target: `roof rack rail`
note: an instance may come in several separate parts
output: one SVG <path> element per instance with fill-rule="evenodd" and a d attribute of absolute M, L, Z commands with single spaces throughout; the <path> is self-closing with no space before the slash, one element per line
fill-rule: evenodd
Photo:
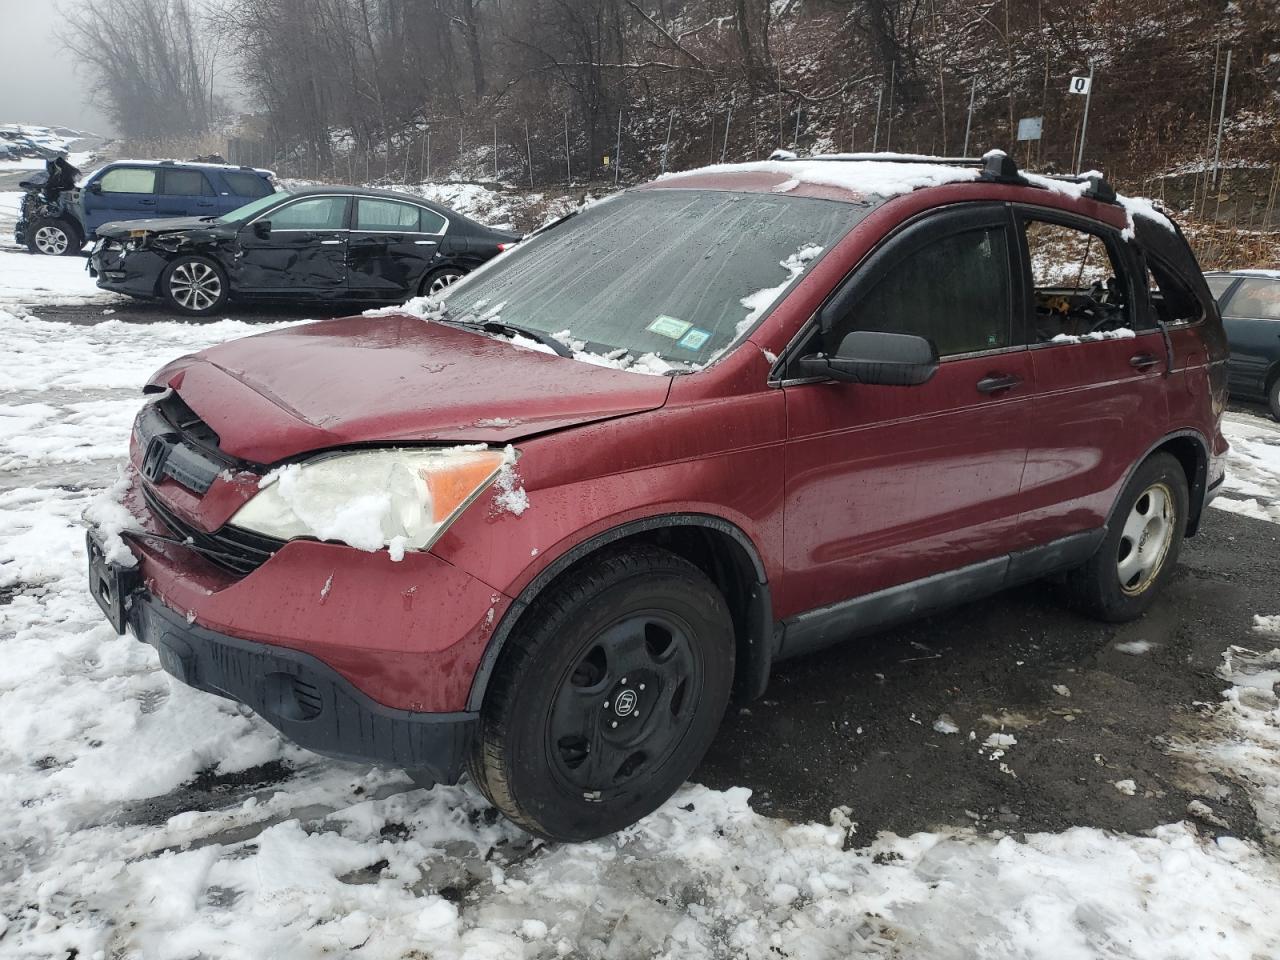
<path fill-rule="evenodd" d="M 946 157 L 918 154 L 876 153 L 848 153 L 821 155 L 803 158 L 807 161 L 866 161 L 896 163 L 925 163 L 978 168 L 981 172 L 979 179 L 988 182 L 1036 186 L 1023 176 L 1014 158 L 1000 150 L 994 149 L 980 157 Z M 1093 172 L 1080 175 L 1050 174 L 1036 174 L 1041 177 L 1068 182 L 1089 184 L 1082 196 L 1102 203 L 1115 204 L 1119 202 L 1114 187 L 1099 173 Z M 791 151 L 777 150 L 770 156 L 772 160 L 793 161 L 801 159 Z"/>
<path fill-rule="evenodd" d="M 897 163 L 923 163 L 980 168 L 982 181 L 1025 184 L 1014 158 L 998 150 L 993 150 L 981 157 L 947 157 L 922 154 L 875 153 L 848 153 L 821 155 L 803 158 L 807 161 L 863 161 Z M 801 159 L 790 151 L 778 150 L 769 159 L 790 161 Z"/>
<path fill-rule="evenodd" d="M 1089 185 L 1083 195 L 1088 198 L 1104 203 L 1115 204 L 1119 201 L 1114 187 L 1097 171 L 1078 175 L 1060 174 L 1042 174 L 1045 178 L 1066 182 Z"/>

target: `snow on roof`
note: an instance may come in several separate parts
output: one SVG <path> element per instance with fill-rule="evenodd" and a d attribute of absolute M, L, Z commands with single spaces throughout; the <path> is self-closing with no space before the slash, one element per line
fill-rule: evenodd
<path fill-rule="evenodd" d="M 974 167 L 948 166 L 910 155 L 888 154 L 831 154 L 819 159 L 773 160 L 705 166 L 681 173 L 664 175 L 659 181 L 675 177 L 747 173 L 777 174 L 785 180 L 773 189 L 779 193 L 786 193 L 805 183 L 842 189 L 854 194 L 890 197 L 908 193 L 920 188 L 979 179 L 980 170 Z"/>
<path fill-rule="evenodd" d="M 953 183 L 979 181 L 982 171 L 978 166 L 938 161 L 952 159 L 913 154 L 889 153 L 829 154 L 807 159 L 789 159 L 795 155 L 780 149 L 767 161 L 711 165 L 661 176 L 658 181 L 681 177 L 743 173 L 773 174 L 786 178 L 772 189 L 778 193 L 788 193 L 804 183 L 840 189 L 855 194 L 888 198 L 909 193 L 917 189 Z M 1082 200 L 1092 185 L 1091 178 L 1103 179 L 1099 171 L 1086 172 L 1079 181 L 1061 179 L 1019 170 L 1020 175 L 1031 185 Z M 1133 239 L 1136 214 L 1173 231 L 1174 224 L 1150 199 L 1117 195 L 1117 202 L 1126 213 L 1125 239 Z M 1002 150 L 989 150 L 982 159 L 1006 156 Z"/>
<path fill-rule="evenodd" d="M 271 170 L 228 163 L 218 163 L 182 160 L 174 158 L 158 159 L 122 159 L 111 160 L 110 165 L 153 166 L 168 165 L 233 170 L 231 171 L 248 170 L 274 177 L 275 173 Z"/>

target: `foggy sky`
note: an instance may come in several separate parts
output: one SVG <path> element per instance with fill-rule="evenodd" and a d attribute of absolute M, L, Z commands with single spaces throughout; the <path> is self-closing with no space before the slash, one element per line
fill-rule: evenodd
<path fill-rule="evenodd" d="M 54 32 L 61 28 L 52 0 L 0 0 L 0 124 L 11 122 L 67 126 L 107 135 L 113 133 L 112 126 L 100 109 L 89 103 L 83 92 L 86 82 L 76 70 L 73 58 L 63 49 Z"/>

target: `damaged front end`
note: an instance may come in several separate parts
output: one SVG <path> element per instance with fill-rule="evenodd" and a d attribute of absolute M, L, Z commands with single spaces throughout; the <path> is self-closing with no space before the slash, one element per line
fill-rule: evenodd
<path fill-rule="evenodd" d="M 219 223 L 214 219 L 181 218 L 173 219 L 111 222 L 100 226 L 97 231 L 99 239 L 92 249 L 89 261 L 89 274 L 96 278 L 99 287 L 141 298 L 158 298 L 161 277 L 167 264 L 176 256 L 189 253 L 208 253 L 235 242 L 235 228 Z"/>
<path fill-rule="evenodd" d="M 75 185 L 80 173 L 79 169 L 69 163 L 64 156 L 59 155 L 46 161 L 46 168 L 18 184 L 24 192 L 20 205 L 18 221 L 15 226 L 15 242 L 20 246 L 28 246 L 28 234 L 33 225 L 42 220 L 54 220 L 65 217 L 73 218 L 78 223 L 82 221 L 79 211 L 80 190 Z"/>

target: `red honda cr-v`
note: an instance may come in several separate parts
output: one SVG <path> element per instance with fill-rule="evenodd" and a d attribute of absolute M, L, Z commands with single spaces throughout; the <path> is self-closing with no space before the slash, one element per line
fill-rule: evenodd
<path fill-rule="evenodd" d="M 127 503 L 141 524 L 124 538 L 90 532 L 90 584 L 114 625 L 157 647 L 164 668 L 188 684 L 244 703 L 300 744 L 325 754 L 405 767 L 422 781 L 456 781 L 464 767 L 495 806 L 535 834 L 568 840 L 607 834 L 654 810 L 696 768 L 732 695 L 759 695 L 775 661 L 1021 582 L 1062 573 L 1080 609 L 1113 622 L 1139 616 L 1151 604 L 1223 477 L 1226 343 L 1214 303 L 1183 235 L 1151 204 L 1117 197 L 1104 180 L 1033 177 L 996 152 L 976 162 L 841 157 L 714 167 L 653 182 L 559 222 L 454 287 L 442 305 L 308 324 L 224 344 L 173 362 L 153 376 L 133 436 Z"/>

